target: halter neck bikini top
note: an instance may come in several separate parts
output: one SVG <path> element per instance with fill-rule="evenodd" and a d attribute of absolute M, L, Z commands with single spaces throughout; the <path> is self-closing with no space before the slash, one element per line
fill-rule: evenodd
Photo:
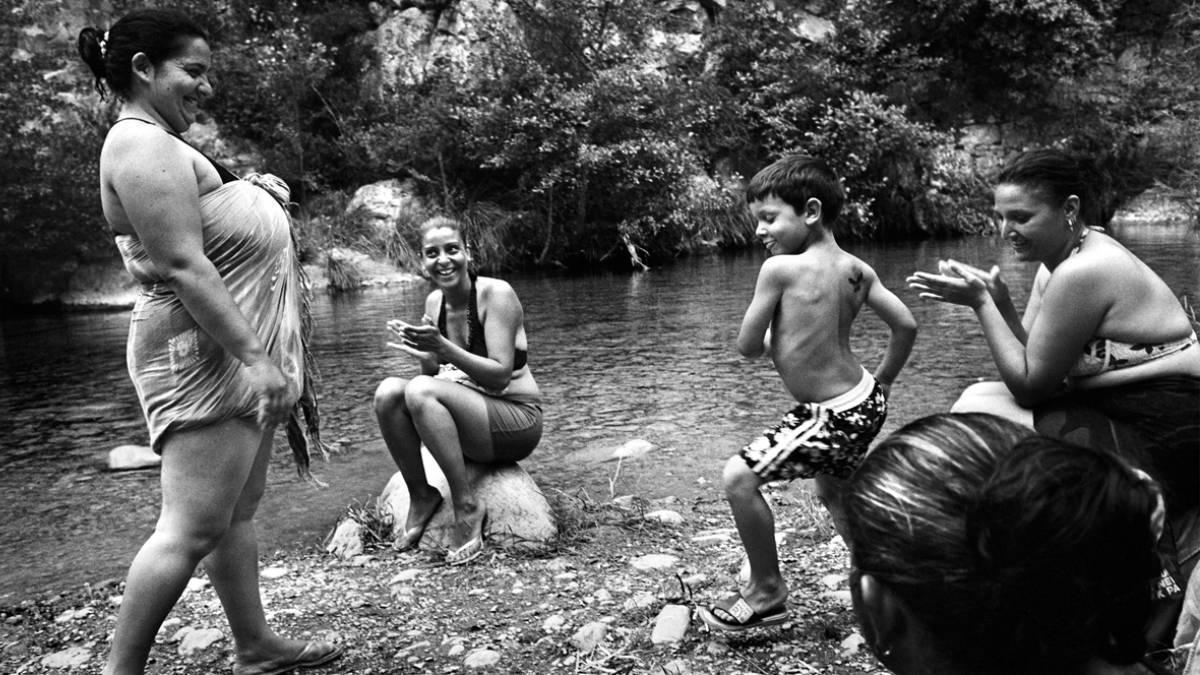
<path fill-rule="evenodd" d="M 472 276 L 468 304 L 468 340 L 467 349 L 470 353 L 487 358 L 488 353 L 482 325 L 479 319 L 478 312 L 476 282 Z M 448 337 L 446 326 L 446 303 L 445 294 L 443 293 L 440 311 L 438 317 L 437 323 L 440 333 L 444 336 Z M 527 364 L 527 350 L 514 348 L 513 371 L 519 370 Z"/>

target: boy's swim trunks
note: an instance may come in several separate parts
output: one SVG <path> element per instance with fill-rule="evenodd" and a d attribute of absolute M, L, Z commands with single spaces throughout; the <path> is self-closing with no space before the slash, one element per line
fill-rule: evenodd
<path fill-rule="evenodd" d="M 862 379 L 850 390 L 832 399 L 818 403 L 802 403 L 784 415 L 780 423 L 766 430 L 763 435 L 741 449 L 740 455 L 755 474 L 765 481 L 788 480 L 825 474 L 840 478 L 848 478 L 865 455 L 870 443 L 878 433 L 886 417 L 887 401 L 882 389 L 869 372 L 864 369 Z"/>

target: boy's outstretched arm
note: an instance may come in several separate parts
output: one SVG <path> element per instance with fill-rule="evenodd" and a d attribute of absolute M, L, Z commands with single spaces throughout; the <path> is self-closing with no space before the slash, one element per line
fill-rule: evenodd
<path fill-rule="evenodd" d="M 899 297 L 885 287 L 872 271 L 872 283 L 866 299 L 866 304 L 889 326 L 891 334 L 888 346 L 884 356 L 874 374 L 876 380 L 884 390 L 885 394 L 890 396 L 891 385 L 908 359 L 915 341 L 917 330 L 917 324 L 911 312 Z"/>
<path fill-rule="evenodd" d="M 752 358 L 763 355 L 766 350 L 764 342 L 781 295 L 783 286 L 783 278 L 778 264 L 774 264 L 772 259 L 767 259 L 760 270 L 757 280 L 754 295 L 744 317 L 737 338 L 737 349 L 741 355 Z"/>

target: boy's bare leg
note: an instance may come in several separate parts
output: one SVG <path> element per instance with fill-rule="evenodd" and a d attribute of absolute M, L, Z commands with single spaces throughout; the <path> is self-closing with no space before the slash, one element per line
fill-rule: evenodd
<path fill-rule="evenodd" d="M 743 588 L 743 596 L 751 608 L 760 613 L 777 608 L 787 599 L 788 591 L 779 567 L 778 555 L 775 543 L 775 521 L 772 511 L 760 491 L 763 481 L 753 473 L 741 457 L 736 455 L 727 462 L 723 475 L 723 483 L 739 535 L 747 554 L 750 566 L 750 580 Z"/>
<path fill-rule="evenodd" d="M 814 478 L 814 485 L 817 497 L 829 512 L 836 530 L 848 547 L 849 543 L 849 530 L 842 502 L 842 496 L 848 481 L 828 475 L 821 474 Z"/>

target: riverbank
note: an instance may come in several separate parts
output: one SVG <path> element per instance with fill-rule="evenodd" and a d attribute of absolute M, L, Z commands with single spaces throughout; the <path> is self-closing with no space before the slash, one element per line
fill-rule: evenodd
<path fill-rule="evenodd" d="M 731 635 L 709 633 L 695 615 L 695 608 L 709 604 L 733 590 L 742 554 L 725 504 L 708 488 L 651 502 L 630 496 L 599 503 L 548 490 L 564 532 L 552 551 L 541 557 L 507 553 L 490 546 L 474 564 L 454 569 L 428 553 L 399 554 L 377 546 L 348 561 L 313 548 L 282 552 L 261 561 L 263 594 L 272 625 L 288 635 L 336 641 L 347 653 L 325 672 L 355 674 L 481 672 L 512 673 L 593 673 L 752 674 L 819 673 L 842 675 L 885 672 L 861 642 L 849 602 L 847 552 L 804 483 L 798 482 L 767 489 L 776 513 L 783 565 L 791 590 L 791 619 L 781 626 Z M 120 600 L 120 583 L 108 582 L 0 607 L 0 673 L 99 673 Z M 226 672 L 231 646 L 228 629 L 213 591 L 200 574 L 167 620 L 152 653 L 155 673 Z M 684 606 L 692 617 L 679 641 L 656 645 L 656 635 L 668 628 L 658 615 L 667 606 Z"/>

